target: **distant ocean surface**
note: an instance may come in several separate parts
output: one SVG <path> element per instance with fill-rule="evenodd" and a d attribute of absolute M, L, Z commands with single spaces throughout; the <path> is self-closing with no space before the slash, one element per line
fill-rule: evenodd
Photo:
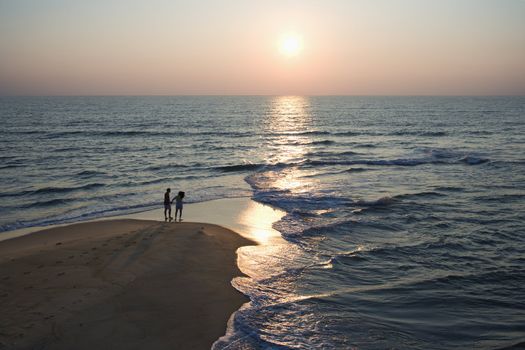
<path fill-rule="evenodd" d="M 234 286 L 251 298 L 251 304 L 234 314 L 229 335 L 215 343 L 214 349 L 501 349 L 525 342 L 525 97 L 0 97 L 0 233 L 20 228 L 70 222 L 160 208 L 165 187 L 186 191 L 189 203 L 227 197 L 250 197 L 288 212 L 275 226 L 286 240 L 287 249 L 267 250 L 267 257 L 253 256 L 261 266 L 268 265 L 259 275 L 234 279 Z"/>

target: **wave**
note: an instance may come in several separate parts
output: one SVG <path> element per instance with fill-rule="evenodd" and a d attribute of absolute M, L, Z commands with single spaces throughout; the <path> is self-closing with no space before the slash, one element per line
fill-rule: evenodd
<path fill-rule="evenodd" d="M 517 343 L 507 346 L 495 349 L 496 350 L 521 350 L 525 349 L 525 341 L 520 341 L 522 342 Z"/>
<path fill-rule="evenodd" d="M 197 163 L 195 164 L 190 165 L 180 164 L 172 164 L 166 163 L 168 164 L 160 164 L 148 166 L 141 170 L 148 171 L 167 170 L 172 169 L 181 168 L 198 167 L 202 165 Z"/>
<path fill-rule="evenodd" d="M 83 148 L 77 147 L 62 147 L 64 148 L 60 148 L 52 150 L 52 152 L 59 153 L 64 152 L 79 151 Z"/>
<path fill-rule="evenodd" d="M 420 132 L 416 134 L 419 136 L 431 136 L 436 137 L 447 136 L 448 134 L 447 132 L 441 131 L 429 131 L 425 132 Z"/>
<path fill-rule="evenodd" d="M 374 200 L 360 200 L 353 203 L 352 205 L 373 207 L 378 206 L 385 206 L 400 201 L 408 199 L 423 198 L 447 197 L 447 194 L 431 191 L 421 191 L 423 192 L 405 193 L 389 196 L 384 196 Z"/>
<path fill-rule="evenodd" d="M 525 160 L 509 160 L 501 161 L 503 160 L 498 160 L 496 161 L 491 161 L 490 163 L 492 166 L 500 168 L 503 167 L 516 165 L 521 166 L 525 165 Z"/>
<path fill-rule="evenodd" d="M 312 135 L 327 135 L 331 134 L 331 133 L 327 131 L 323 131 L 313 130 L 312 131 L 294 132 L 275 133 L 271 135 L 284 136 L 293 136 Z"/>
<path fill-rule="evenodd" d="M 53 199 L 44 201 L 37 201 L 23 206 L 24 209 L 31 208 L 49 207 L 52 206 L 62 205 L 70 203 L 76 200 L 78 200 L 74 198 L 61 198 L 57 199 Z"/>
<path fill-rule="evenodd" d="M 356 173 L 368 171 L 373 171 L 377 169 L 356 167 L 357 168 L 351 168 L 340 171 L 319 172 L 319 173 L 308 175 L 302 176 L 305 178 L 311 178 L 327 176 L 334 175 L 350 173 Z"/>
<path fill-rule="evenodd" d="M 357 136 L 362 134 L 363 133 L 352 131 L 346 131 L 344 132 L 337 132 L 333 133 L 334 135 L 339 136 Z"/>
<path fill-rule="evenodd" d="M 443 131 L 416 130 L 403 130 L 388 132 L 365 130 L 358 131 L 352 131 L 336 132 L 332 135 L 339 136 L 359 136 L 363 135 L 370 136 L 418 136 L 435 137 L 448 136 L 447 132 Z"/>
<path fill-rule="evenodd" d="M 313 141 L 308 144 L 315 145 L 331 145 L 336 143 L 335 141 L 331 140 L 321 140 L 317 141 Z"/>
<path fill-rule="evenodd" d="M 26 165 L 18 164 L 6 164 L 8 165 L 4 165 L 0 166 L 0 169 L 5 169 L 18 168 L 23 167 Z"/>
<path fill-rule="evenodd" d="M 458 253 L 454 255 L 449 255 L 450 259 L 454 259 L 458 260 L 465 259 L 471 261 L 487 262 L 484 259 L 464 254 L 469 252 L 469 247 L 463 244 L 439 240 L 437 241 L 424 241 L 408 244 L 394 245 L 396 244 L 360 246 L 358 249 L 346 252 L 338 253 L 331 257 L 331 263 L 339 262 L 344 264 L 348 262 L 352 263 L 358 260 L 366 260 L 370 258 L 381 256 L 382 257 L 396 257 L 415 255 L 420 254 L 417 252 L 422 252 L 440 254 L 440 256 L 446 256 L 451 252 Z M 440 281 L 441 277 L 435 279 Z"/>
<path fill-rule="evenodd" d="M 471 130 L 466 132 L 467 134 L 478 135 L 490 135 L 494 134 L 494 132 L 481 130 Z"/>
<path fill-rule="evenodd" d="M 354 147 L 359 148 L 373 148 L 377 147 L 377 145 L 368 143 L 369 144 L 364 143 L 366 144 L 355 144 Z"/>
<path fill-rule="evenodd" d="M 41 227 L 60 224 L 71 223 L 109 216 L 116 215 L 130 214 L 147 210 L 156 206 L 158 206 L 158 202 L 152 202 L 150 203 L 115 207 L 101 210 L 96 210 L 84 213 L 70 215 L 68 212 L 60 216 L 55 216 L 32 220 L 5 224 L 0 226 L 0 232 L 4 232 L 19 229 L 31 227 Z M 51 206 L 52 204 L 46 204 Z"/>
<path fill-rule="evenodd" d="M 254 164 L 251 163 L 247 164 L 242 164 L 225 166 L 221 166 L 216 168 L 218 170 L 224 172 L 239 172 L 251 170 L 255 170 L 260 168 L 265 165 L 263 164 Z"/>
<path fill-rule="evenodd" d="M 436 187 L 435 190 L 439 191 L 452 192 L 462 192 L 466 189 L 460 187 L 448 186 L 438 186 L 440 187 Z"/>
<path fill-rule="evenodd" d="M 475 165 L 482 164 L 490 161 L 488 160 L 490 159 L 476 157 L 474 156 L 466 156 L 460 159 L 460 161 L 470 165 Z"/>
<path fill-rule="evenodd" d="M 366 130 L 361 130 L 357 131 L 343 131 L 339 132 L 317 131 L 291 132 L 277 133 L 272 135 L 283 136 L 310 135 L 332 135 L 337 137 L 352 136 L 415 136 L 436 137 L 448 136 L 448 133 L 444 131 L 414 130 L 402 130 L 398 131 L 386 132 Z"/>
<path fill-rule="evenodd" d="M 218 136 L 241 137 L 253 136 L 254 134 L 250 132 L 222 131 L 203 131 L 197 132 L 165 131 L 129 130 L 114 130 L 110 131 L 92 130 L 70 130 L 72 131 L 48 132 L 43 132 L 43 134 L 46 138 L 50 139 L 73 136 L 100 137 L 132 137 L 136 136 L 153 137 L 159 136 L 163 137 L 186 136 Z"/>
<path fill-rule="evenodd" d="M 421 158 L 422 159 L 411 158 L 413 159 L 407 158 L 405 159 L 401 158 L 400 159 L 384 160 L 363 160 L 341 161 L 333 161 L 313 160 L 307 159 L 304 164 L 315 166 L 323 166 L 346 165 L 364 165 L 387 166 L 414 166 L 426 164 L 448 164 L 448 162 L 437 160 Z"/>
<path fill-rule="evenodd" d="M 364 165 L 387 166 L 415 166 L 427 164 L 433 164 L 437 165 L 444 164 L 452 164 L 460 162 L 470 165 L 478 165 L 491 161 L 486 158 L 480 158 L 473 156 L 468 156 L 458 159 L 455 157 L 452 159 L 442 159 L 445 158 L 453 158 L 451 157 L 439 156 L 435 157 L 413 158 L 384 159 L 374 160 L 369 159 L 355 160 L 316 160 L 306 159 L 303 164 L 314 166 L 323 166 L 346 165 Z"/>
<path fill-rule="evenodd" d="M 192 135 L 211 136 L 219 136 L 240 137 L 248 137 L 253 136 L 256 134 L 252 132 L 227 131 L 203 131 L 201 132 L 192 132 L 188 133 L 188 132 L 179 133 L 179 134 L 186 135 Z"/>
<path fill-rule="evenodd" d="M 423 197 L 425 198 L 432 197 L 445 197 L 448 195 L 440 193 L 431 191 L 423 191 L 425 192 L 420 192 L 401 194 L 390 196 L 384 196 L 374 200 L 359 200 L 353 203 L 358 206 L 366 206 L 370 207 L 381 206 L 385 206 L 396 202 L 400 200 L 407 199 Z"/>
<path fill-rule="evenodd" d="M 6 156 L 1 160 L 5 161 L 4 166 L 26 166 L 29 160 L 29 158 L 23 158 L 19 156 Z"/>
<path fill-rule="evenodd" d="M 430 191 L 424 191 L 426 192 L 422 192 L 412 193 L 402 194 L 394 196 L 394 198 L 399 199 L 413 198 L 420 197 L 446 197 L 447 195 L 442 193 Z"/>
<path fill-rule="evenodd" d="M 358 155 L 359 153 L 352 151 L 335 152 L 325 151 L 321 151 L 315 152 L 309 152 L 304 155 L 307 157 L 314 157 L 312 156 L 321 157 L 342 157 L 347 156 Z"/>
<path fill-rule="evenodd" d="M 0 160 L 3 160 L 1 161 L 12 159 L 17 158 L 17 156 L 3 155 L 0 156 Z"/>
<path fill-rule="evenodd" d="M 178 176 L 174 175 L 169 177 L 155 178 L 150 180 L 138 181 L 130 181 L 122 183 L 117 183 L 113 186 L 118 187 L 137 187 L 157 184 L 164 183 L 170 183 L 173 181 L 177 181 L 193 179 L 200 179 L 209 177 L 209 175 L 182 175 Z M 212 187 L 207 187 L 210 188 Z"/>
<path fill-rule="evenodd" d="M 83 190 L 87 190 L 97 188 L 104 187 L 105 185 L 106 184 L 98 183 L 90 183 L 92 184 L 81 185 L 83 186 L 69 187 L 47 187 L 38 189 L 31 192 L 31 194 L 39 194 L 37 195 L 45 194 L 66 193 Z"/>
<path fill-rule="evenodd" d="M 486 163 L 490 161 L 489 159 L 477 156 L 470 154 L 466 154 L 455 151 L 457 150 L 442 149 L 438 149 L 430 148 L 432 149 L 423 148 L 422 151 L 427 154 L 432 158 L 437 159 L 448 159 L 452 161 L 457 161 L 462 162 L 466 164 L 472 165 L 476 165 Z"/>
<path fill-rule="evenodd" d="M 396 198 L 389 196 L 385 196 L 378 199 L 369 201 L 365 200 L 360 200 L 354 203 L 357 205 L 360 206 L 385 206 L 390 204 L 394 202 Z"/>
<path fill-rule="evenodd" d="M 86 177 L 100 176 L 104 176 L 108 175 L 107 173 L 99 171 L 93 170 L 85 170 L 83 171 L 77 172 L 75 176 Z"/>
<path fill-rule="evenodd" d="M 525 194 L 521 194 L 515 193 L 517 194 L 507 194 L 491 195 L 474 197 L 473 199 L 477 201 L 486 202 L 484 201 L 497 202 L 506 202 L 517 201 L 521 201 L 525 198 Z"/>
<path fill-rule="evenodd" d="M 321 210 L 325 211 L 329 208 L 333 208 L 349 206 L 353 203 L 351 199 L 336 195 L 325 194 L 317 195 L 312 195 L 307 193 L 293 194 L 289 190 L 271 189 L 264 188 L 259 181 L 252 176 L 248 176 L 245 180 L 255 191 L 252 198 L 258 202 L 282 209 L 295 218 L 313 216 L 318 216 L 317 211 Z"/>
<path fill-rule="evenodd" d="M 510 287 L 514 282 L 525 278 L 525 274 L 521 268 L 515 267 L 517 268 L 501 269 L 502 270 L 495 269 L 491 271 L 470 273 L 450 274 L 428 278 L 412 285 L 413 288 L 418 288 L 436 285 L 437 284 L 446 284 L 459 286 L 466 285 L 484 284 L 507 285 L 505 282 L 509 282 Z M 515 307 L 514 301 L 509 303 L 508 307 Z M 483 259 L 479 258 L 480 263 L 487 262 Z M 445 246 L 442 250 L 447 250 L 451 248 Z M 490 299 L 490 304 L 498 301 Z M 463 250 L 469 250 L 466 246 Z M 470 257 L 472 259 L 476 258 Z"/>
<path fill-rule="evenodd" d="M 348 173 L 357 172 L 361 172 L 370 171 L 374 169 L 366 168 L 350 168 L 343 171 L 344 172 Z"/>
<path fill-rule="evenodd" d="M 44 195 L 61 194 L 84 190 L 88 190 L 103 187 L 105 186 L 105 184 L 99 183 L 90 183 L 92 184 L 81 185 L 83 186 L 61 187 L 46 187 L 34 190 L 29 190 L 17 192 L 0 193 L 0 198 L 5 197 L 17 197 L 31 195 Z"/>
<path fill-rule="evenodd" d="M 397 131 L 395 132 L 388 133 L 385 135 L 402 136 L 425 136 L 436 137 L 447 136 L 447 133 L 443 131 Z"/>
<path fill-rule="evenodd" d="M 31 135 L 43 133 L 44 133 L 48 132 L 44 130 L 6 130 L 1 133 L 7 134 L 20 135 Z"/>

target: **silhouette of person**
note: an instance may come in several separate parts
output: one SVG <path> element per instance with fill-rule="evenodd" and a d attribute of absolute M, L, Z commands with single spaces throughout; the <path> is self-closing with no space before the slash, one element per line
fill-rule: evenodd
<path fill-rule="evenodd" d="M 184 196 L 185 198 L 185 192 L 179 191 L 177 196 L 173 199 L 176 203 L 175 220 L 177 217 L 177 213 L 179 213 L 179 221 L 182 221 L 183 202 L 183 200 Z"/>
<path fill-rule="evenodd" d="M 164 195 L 164 209 L 165 221 L 169 221 L 173 220 L 173 217 L 171 217 L 171 205 L 172 201 L 170 201 L 170 195 L 171 189 L 169 188 L 168 187 Z M 169 214 L 169 218 L 168 216 L 167 214 Z"/>

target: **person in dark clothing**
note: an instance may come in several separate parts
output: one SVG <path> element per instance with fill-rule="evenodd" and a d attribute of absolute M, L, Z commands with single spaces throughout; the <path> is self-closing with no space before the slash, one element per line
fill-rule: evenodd
<path fill-rule="evenodd" d="M 170 195 L 171 189 L 169 188 L 168 187 L 164 195 L 164 209 L 165 221 L 172 221 L 173 219 L 173 217 L 171 217 L 171 206 Z"/>

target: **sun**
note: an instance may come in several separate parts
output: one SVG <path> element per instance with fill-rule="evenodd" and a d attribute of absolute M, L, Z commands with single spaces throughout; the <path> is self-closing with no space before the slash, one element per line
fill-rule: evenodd
<path fill-rule="evenodd" d="M 302 47 L 300 38 L 296 35 L 294 34 L 289 34 L 284 36 L 283 36 L 280 42 L 280 52 L 284 55 L 288 57 L 296 56 L 296 55 L 300 53 Z"/>

